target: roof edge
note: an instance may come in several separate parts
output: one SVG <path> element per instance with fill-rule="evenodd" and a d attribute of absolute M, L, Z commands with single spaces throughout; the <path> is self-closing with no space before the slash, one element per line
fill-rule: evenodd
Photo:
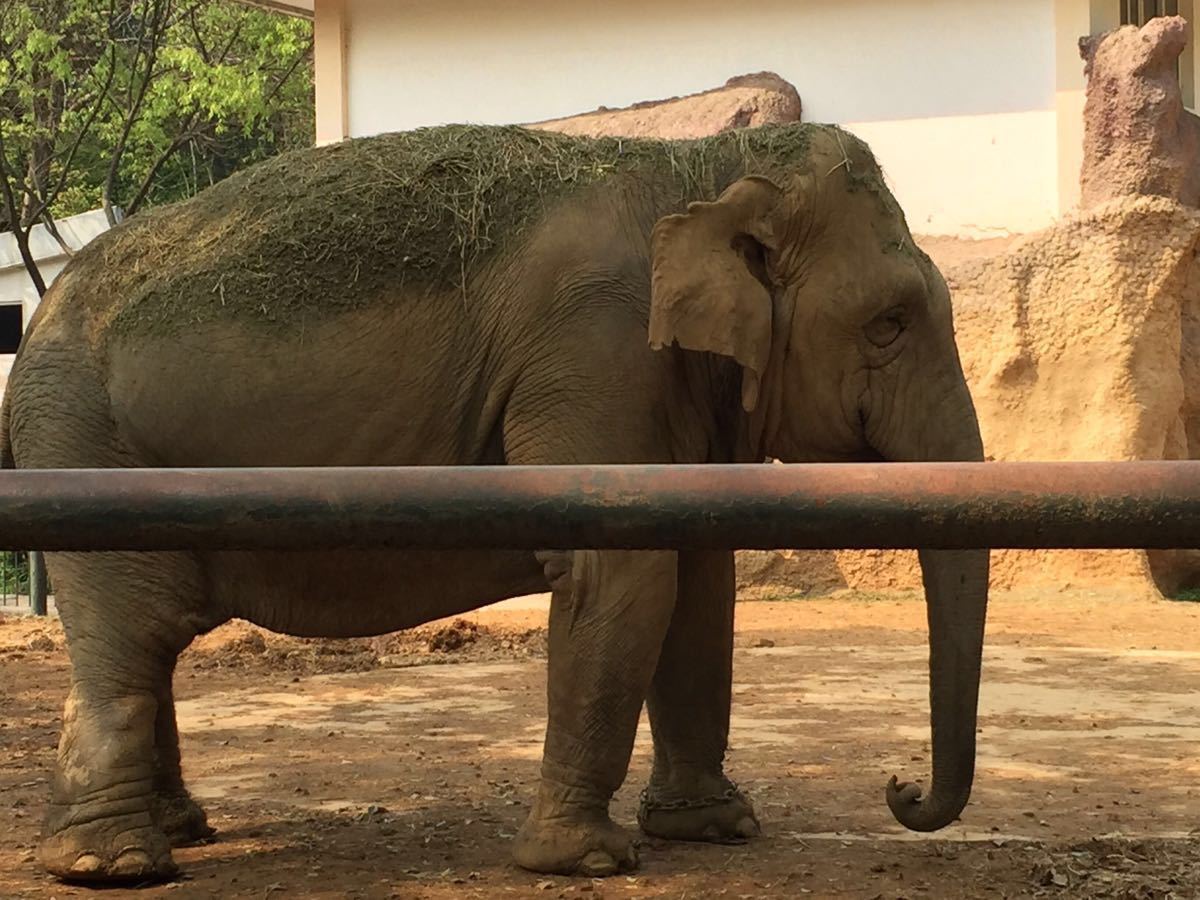
<path fill-rule="evenodd" d="M 248 6 L 255 7 L 270 12 L 311 20 L 314 16 L 313 8 L 315 0 L 235 0 L 235 2 Z"/>

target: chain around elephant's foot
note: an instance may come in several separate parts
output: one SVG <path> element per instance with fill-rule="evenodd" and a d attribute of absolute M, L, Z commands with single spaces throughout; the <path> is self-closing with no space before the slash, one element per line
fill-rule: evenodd
<path fill-rule="evenodd" d="M 515 863 L 524 868 L 538 873 L 603 877 L 631 871 L 637 867 L 638 860 L 632 837 L 626 830 L 612 822 L 605 810 L 597 810 L 562 807 L 540 798 L 516 836 L 513 852 Z"/>
<path fill-rule="evenodd" d="M 151 809 L 155 822 L 167 837 L 173 847 L 181 847 L 210 842 L 216 832 L 208 823 L 206 813 L 185 790 L 174 792 L 166 792 L 159 790 L 151 801 Z"/>
<path fill-rule="evenodd" d="M 741 843 L 760 834 L 761 829 L 751 803 L 731 781 L 721 778 L 722 790 L 705 793 L 686 793 L 650 786 L 642 792 L 638 815 L 639 826 L 648 835 L 671 840 L 698 841 L 720 843 Z"/>
<path fill-rule="evenodd" d="M 168 880 L 177 873 L 168 838 L 145 814 L 116 816 L 82 821 L 69 810 L 53 810 L 39 849 L 39 858 L 46 870 L 59 879 L 97 884 L 136 883 Z M 55 821 L 73 822 L 63 827 L 55 827 Z"/>

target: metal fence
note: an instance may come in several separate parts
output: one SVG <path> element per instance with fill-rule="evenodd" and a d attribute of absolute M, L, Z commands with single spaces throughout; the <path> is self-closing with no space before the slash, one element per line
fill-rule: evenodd
<path fill-rule="evenodd" d="M 1200 548 L 1200 461 L 1103 463 L 887 463 L 768 465 L 473 467 L 35 470 L 0 471 L 0 546 L 34 546 L 44 550 L 292 550 L 346 548 L 600 549 L 1141 548 Z M 32 584 L 35 601 L 45 577 L 38 553 L 23 567 L 19 556 L 8 552 L 3 584 L 18 596 Z"/>
<path fill-rule="evenodd" d="M 29 611 L 31 604 L 29 594 L 29 554 L 17 551 L 0 551 L 0 610 L 9 611 Z"/>

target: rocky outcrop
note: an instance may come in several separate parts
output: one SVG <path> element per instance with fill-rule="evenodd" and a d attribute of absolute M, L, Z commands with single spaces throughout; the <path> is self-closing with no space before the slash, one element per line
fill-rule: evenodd
<path fill-rule="evenodd" d="M 583 136 L 645 137 L 665 139 L 685 139 L 705 137 L 735 128 L 801 121 L 801 100 L 794 86 L 773 73 L 763 72 L 731 78 L 721 87 L 699 93 L 662 100 L 640 102 L 628 107 L 613 109 L 602 107 L 594 112 L 531 124 L 527 127 Z"/>
<path fill-rule="evenodd" d="M 1120 196 L 1151 195 L 1173 198 L 1188 206 L 1200 206 L 1200 118 L 1185 110 L 1179 82 L 1178 60 L 1190 37 L 1190 27 L 1184 17 L 1156 17 L 1143 27 L 1125 26 L 1099 36 L 1079 40 L 1087 81 L 1084 115 L 1084 156 L 1081 171 L 1081 207 L 1086 209 Z"/>
<path fill-rule="evenodd" d="M 1200 289 L 1194 257 L 1200 238 L 1200 212 L 1161 197 L 1133 197 L 1109 201 L 1030 238 L 1006 254 L 950 272 L 955 297 L 956 329 L 988 452 L 999 460 L 1120 460 L 1189 458 L 1185 421 L 1183 322 L 1195 310 Z M 1169 557 L 1134 551 L 1052 553 L 996 553 L 996 584 L 1000 586 L 1027 583 L 1155 593 L 1155 571 L 1160 584 L 1171 591 L 1186 576 Z"/>

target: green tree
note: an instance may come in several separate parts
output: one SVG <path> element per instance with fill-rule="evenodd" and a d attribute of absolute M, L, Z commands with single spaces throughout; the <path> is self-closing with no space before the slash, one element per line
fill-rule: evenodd
<path fill-rule="evenodd" d="M 129 216 L 145 205 L 182 199 L 242 166 L 285 149 L 312 143 L 311 23 L 222 0 L 0 0 L 0 230 L 12 230 L 34 285 L 43 293 L 46 287 L 27 246 L 31 229 L 41 223 L 56 238 L 55 218 L 102 206 L 113 224 L 119 209 Z"/>

